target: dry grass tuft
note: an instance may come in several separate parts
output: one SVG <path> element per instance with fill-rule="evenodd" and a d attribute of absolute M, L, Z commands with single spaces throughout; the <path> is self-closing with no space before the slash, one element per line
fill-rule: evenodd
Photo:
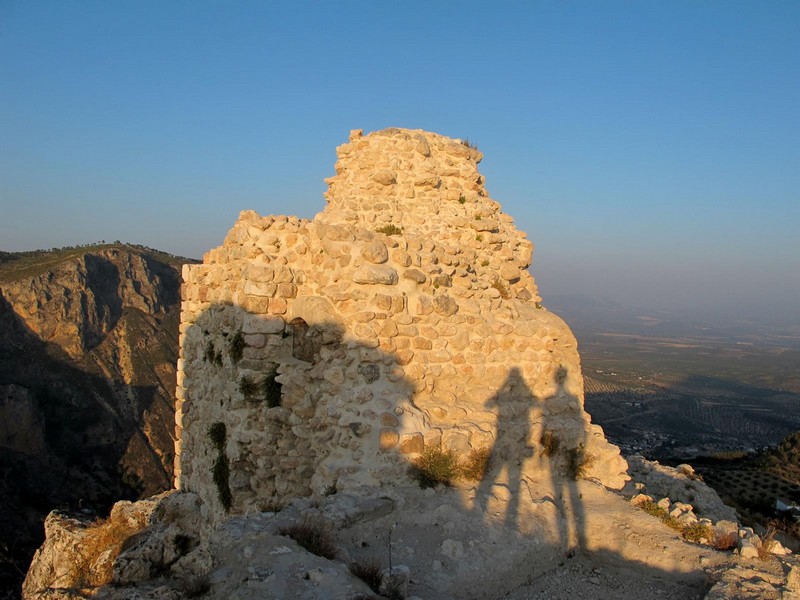
<path fill-rule="evenodd" d="M 98 519 L 85 530 L 82 545 L 76 548 L 76 557 L 69 572 L 57 579 L 56 584 L 66 587 L 91 588 L 106 585 L 111 582 L 114 562 L 128 539 L 145 527 L 145 521 L 131 523 L 125 518 L 116 516 L 105 519 Z"/>
<path fill-rule="evenodd" d="M 333 539 L 328 528 L 324 523 L 308 519 L 302 523 L 282 528 L 278 532 L 279 535 L 287 536 L 295 540 L 299 545 L 315 555 L 323 557 L 332 560 L 337 556 L 337 549 Z"/>
<path fill-rule="evenodd" d="M 540 440 L 540 444 L 542 447 L 542 451 L 543 455 L 549 458 L 557 454 L 560 447 L 560 439 L 553 431 L 544 431 L 541 435 Z"/>
<path fill-rule="evenodd" d="M 772 547 L 775 542 L 775 537 L 777 530 L 774 525 L 770 524 L 764 534 L 760 536 L 761 543 L 758 547 L 758 557 L 763 561 L 770 559 L 772 556 L 771 551 Z"/>
<path fill-rule="evenodd" d="M 511 299 L 511 293 L 507 284 L 503 280 L 498 277 L 492 281 L 491 286 L 498 291 L 503 299 Z"/>
<path fill-rule="evenodd" d="M 715 549 L 723 551 L 730 550 L 736 548 L 738 544 L 738 532 L 732 531 L 727 532 L 715 532 L 711 540 L 711 544 Z"/>
<path fill-rule="evenodd" d="M 713 540 L 714 534 L 712 527 L 706 524 L 702 524 L 697 522 L 686 526 L 682 529 L 681 533 L 685 540 L 697 543 L 700 543 L 702 539 L 709 541 Z"/>
<path fill-rule="evenodd" d="M 466 479 L 474 481 L 481 481 L 484 477 L 490 467 L 490 462 L 492 451 L 490 447 L 485 446 L 477 449 L 472 449 L 465 460 L 460 466 L 460 475 Z"/>
<path fill-rule="evenodd" d="M 351 563 L 349 569 L 352 574 L 366 583 L 374 592 L 379 593 L 382 576 L 382 568 L 380 563 L 377 559 L 373 558 L 364 562 L 358 563 Z"/>
<path fill-rule="evenodd" d="M 452 484 L 454 480 L 458 478 L 460 474 L 458 459 L 454 451 L 444 448 L 431 446 L 425 448 L 421 455 L 417 458 L 412 467 L 411 474 L 420 484 L 422 488 L 434 487 L 440 484 L 448 486 Z"/>
<path fill-rule="evenodd" d="M 569 449 L 566 454 L 567 458 L 566 471 L 566 476 L 575 481 L 585 478 L 593 465 L 595 460 L 595 456 L 586 452 L 582 445 L 577 447 Z"/>

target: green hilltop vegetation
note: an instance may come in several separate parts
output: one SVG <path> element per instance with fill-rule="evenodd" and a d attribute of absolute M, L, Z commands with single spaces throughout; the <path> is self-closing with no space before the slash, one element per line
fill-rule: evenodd
<path fill-rule="evenodd" d="M 121 250 L 149 257 L 172 266 L 197 262 L 195 259 L 174 255 L 139 244 L 122 243 L 118 240 L 111 243 L 103 241 L 82 245 L 68 246 L 57 248 L 18 252 L 8 252 L 0 251 L 0 281 L 12 281 L 36 276 L 46 272 L 66 260 L 87 254 L 107 250 Z"/>

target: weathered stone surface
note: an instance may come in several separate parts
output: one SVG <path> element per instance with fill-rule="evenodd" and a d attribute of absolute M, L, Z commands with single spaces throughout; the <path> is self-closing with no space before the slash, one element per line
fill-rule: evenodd
<path fill-rule="evenodd" d="M 372 176 L 372 180 L 382 185 L 387 186 L 396 183 L 396 178 L 395 174 L 388 170 L 383 169 L 377 172 Z"/>
<path fill-rule="evenodd" d="M 380 437 L 379 444 L 380 450 L 385 451 L 392 449 L 398 444 L 399 440 L 399 436 L 397 432 L 393 430 L 389 429 L 383 429 L 380 433 Z"/>
<path fill-rule="evenodd" d="M 362 252 L 362 257 L 369 262 L 376 264 L 384 264 L 388 259 L 388 251 L 385 244 L 378 240 L 376 240 L 365 246 Z"/>
<path fill-rule="evenodd" d="M 454 299 L 448 296 L 438 296 L 434 298 L 433 303 L 434 310 L 439 314 L 445 316 L 451 316 L 458 312 L 458 304 Z"/>
<path fill-rule="evenodd" d="M 421 453 L 424 449 L 424 437 L 419 433 L 413 433 L 402 437 L 400 444 L 400 451 L 404 454 Z"/>
<path fill-rule="evenodd" d="M 35 554 L 23 585 L 23 596 L 28 599 L 37 597 L 51 588 L 63 589 L 96 587 L 111 583 L 118 556 L 129 539 L 144 529 L 153 513 L 162 501 L 173 494 L 169 492 L 137 503 L 120 502 L 115 505 L 109 518 L 102 522 L 84 518 L 73 518 L 58 512 L 51 512 L 45 522 L 46 542 Z"/>
<path fill-rule="evenodd" d="M 423 272 L 418 269 L 408 269 L 403 272 L 403 277 L 419 284 L 424 284 L 427 278 Z"/>
<path fill-rule="evenodd" d="M 353 282 L 360 284 L 372 284 L 393 285 L 398 282 L 398 276 L 396 270 L 389 266 L 385 266 L 369 265 L 356 270 L 353 276 Z"/>

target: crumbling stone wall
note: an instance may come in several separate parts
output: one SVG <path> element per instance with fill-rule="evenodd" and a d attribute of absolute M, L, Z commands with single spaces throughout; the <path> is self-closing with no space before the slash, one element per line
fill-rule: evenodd
<path fill-rule="evenodd" d="M 327 207 L 312 220 L 243 212 L 221 246 L 208 252 L 201 265 L 185 265 L 177 401 L 176 487 L 197 492 L 212 506 L 220 507 L 220 487 L 229 489 L 232 513 L 263 509 L 288 498 L 406 480 L 409 461 L 428 445 L 443 445 L 462 454 L 483 446 L 530 478 L 553 476 L 553 460 L 541 442 L 556 435 L 561 449 L 580 449 L 590 457 L 585 472 L 612 487 L 622 486 L 626 464 L 583 410 L 583 385 L 575 339 L 564 322 L 541 306 L 535 283 L 528 271 L 533 246 L 488 195 L 477 167 L 482 154 L 460 141 L 419 130 L 389 129 L 365 135 L 351 131 L 350 141 L 337 149 L 336 175 L 328 180 Z M 208 430 L 216 423 L 224 424 L 225 440 L 211 441 Z"/>

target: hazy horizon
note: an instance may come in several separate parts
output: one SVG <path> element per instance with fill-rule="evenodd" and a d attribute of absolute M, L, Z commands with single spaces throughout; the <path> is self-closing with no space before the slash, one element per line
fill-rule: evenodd
<path fill-rule="evenodd" d="M 310 218 L 323 208 L 324 178 L 334 174 L 335 147 L 346 142 L 349 129 L 419 128 L 476 142 L 486 157 L 480 166 L 489 192 L 536 245 L 531 269 L 543 296 L 576 293 L 602 296 L 634 305 L 734 318 L 793 323 L 800 321 L 800 146 L 800 6 L 793 2 L 537 3 L 487 8 L 479 3 L 336 4 L 243 2 L 232 5 L 142 2 L 130 5 L 104 3 L 8 2 L 0 4 L 0 125 L 5 133 L 0 142 L 0 250 L 19 251 L 118 239 L 196 258 L 220 243 L 242 209 Z"/>

